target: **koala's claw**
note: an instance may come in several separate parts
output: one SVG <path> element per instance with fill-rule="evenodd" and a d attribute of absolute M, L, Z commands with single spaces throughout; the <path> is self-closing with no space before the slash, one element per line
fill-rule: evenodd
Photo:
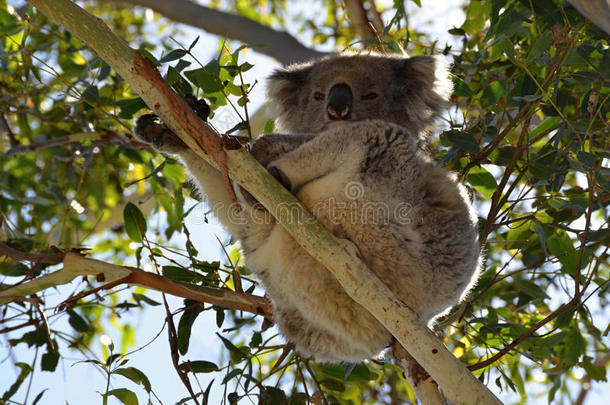
<path fill-rule="evenodd" d="M 271 166 L 267 168 L 268 172 L 280 182 L 287 190 L 291 191 L 292 189 L 291 181 L 288 178 L 280 169 L 275 166 Z"/>
<path fill-rule="evenodd" d="M 207 120 L 210 114 L 211 110 L 205 99 L 197 99 L 193 94 L 189 93 L 190 94 L 186 94 L 184 98 L 187 103 L 198 115 L 202 120 L 207 122 Z"/>
<path fill-rule="evenodd" d="M 158 116 L 155 114 L 145 114 L 138 118 L 134 132 L 136 138 L 143 142 L 151 145 L 156 149 L 167 152 L 175 152 L 187 148 L 186 144 L 166 126 L 158 122 Z"/>

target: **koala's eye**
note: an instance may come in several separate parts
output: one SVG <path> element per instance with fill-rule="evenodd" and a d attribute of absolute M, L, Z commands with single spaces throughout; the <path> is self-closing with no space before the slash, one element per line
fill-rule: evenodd
<path fill-rule="evenodd" d="M 361 97 L 362 100 L 373 100 L 377 98 L 378 96 L 378 94 L 374 92 L 369 92 Z"/>
<path fill-rule="evenodd" d="M 315 92 L 313 96 L 315 100 L 321 101 L 325 99 L 325 97 L 323 93 L 319 92 Z"/>

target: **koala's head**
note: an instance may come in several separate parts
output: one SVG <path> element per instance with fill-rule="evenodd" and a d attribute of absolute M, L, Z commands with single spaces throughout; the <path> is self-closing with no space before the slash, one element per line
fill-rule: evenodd
<path fill-rule="evenodd" d="M 379 119 L 395 123 L 419 132 L 445 106 L 452 89 L 447 70 L 447 65 L 440 59 L 428 56 L 407 57 L 373 54 L 348 54 L 328 57 L 320 60 L 276 70 L 269 78 L 268 86 L 271 99 L 278 111 L 277 125 L 281 131 L 317 133 L 335 125 L 370 119 Z"/>

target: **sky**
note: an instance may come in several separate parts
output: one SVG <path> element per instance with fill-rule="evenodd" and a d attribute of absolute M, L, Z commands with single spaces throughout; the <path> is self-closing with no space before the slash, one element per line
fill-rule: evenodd
<path fill-rule="evenodd" d="M 188 394 L 172 366 L 166 330 L 149 343 L 162 329 L 165 313 L 162 307 L 152 307 L 148 310 L 137 312 L 137 318 L 128 313 L 120 322 L 131 323 L 136 331 L 135 348 L 145 347 L 128 356 L 129 365 L 137 367 L 147 375 L 157 395 L 163 404 L 173 404 Z M 105 388 L 107 378 L 89 363 L 81 363 L 86 358 L 75 351 L 73 357 L 62 362 L 55 373 L 41 372 L 38 368 L 30 390 L 29 403 L 41 390 L 47 389 L 40 404 L 88 404 L 101 403 L 100 394 Z M 439 41 L 439 47 L 456 40 L 445 31 L 452 27 L 459 27 L 465 19 L 457 1 L 445 2 L 430 0 L 422 0 L 422 12 L 413 14 L 410 24 L 433 34 Z M 224 255 L 216 238 L 226 242 L 230 237 L 211 215 L 204 220 L 204 209 L 200 204 L 187 219 L 187 226 L 202 259 L 224 261 Z M 215 333 L 217 329 L 214 312 L 206 311 L 199 316 L 194 325 L 190 348 L 187 358 L 194 360 L 207 360 L 222 365 L 226 353 Z M 249 51 L 240 58 L 254 64 L 254 68 L 244 74 L 246 82 L 259 81 L 251 95 L 252 103 L 250 107 L 252 112 L 265 103 L 264 78 L 279 64 L 270 58 Z M 197 35 L 201 37 L 195 50 L 199 59 L 204 61 L 212 57 L 217 46 L 218 38 L 198 30 L 183 26 L 185 32 L 179 40 L 185 44 L 191 43 Z M 220 384 L 223 375 L 216 373 L 198 375 L 200 385 L 205 389 L 211 380 L 216 379 L 210 395 L 210 404 L 220 404 L 225 395 Z M 0 363 L 0 393 L 4 392 L 13 381 L 18 372 L 10 360 Z M 221 131 L 232 127 L 237 121 L 232 110 L 228 109 L 216 111 L 216 117 L 213 122 Z M 588 397 L 588 404 L 606 404 L 610 394 L 608 384 L 601 387 L 597 383 Z M 147 396 L 141 388 L 121 377 L 115 377 L 110 386 L 127 387 L 137 393 L 141 404 L 147 403 Z M 27 359 L 37 354 L 22 344 L 15 349 L 16 358 Z M 518 396 L 502 394 L 493 383 L 489 386 L 495 393 L 508 402 L 518 401 Z M 528 404 L 546 403 L 546 393 L 542 392 L 540 396 L 528 398 Z M 107 331 L 118 347 L 121 338 L 114 328 L 108 326 Z M 169 297 L 170 308 L 176 309 L 182 306 L 182 299 Z M 65 317 L 58 316 L 51 319 L 55 328 L 67 323 Z M 64 296 L 74 289 L 73 285 L 59 288 L 57 296 Z M 0 361 L 5 360 L 6 342 L 0 341 Z M 102 347 L 100 342 L 91 347 L 100 359 Z M 160 293 L 151 291 L 146 294 L 156 300 L 161 301 Z M 183 242 L 179 234 L 170 242 L 181 247 Z M 288 28 L 292 34 L 308 43 L 302 34 Z M 406 1 L 407 11 L 416 7 L 413 3 Z M 300 12 L 312 12 L 306 6 Z M 110 399 L 109 404 L 120 403 Z M 163 213 L 159 220 L 163 224 Z M 19 393 L 25 393 L 24 386 Z M 157 217 L 150 221 L 156 223 Z"/>

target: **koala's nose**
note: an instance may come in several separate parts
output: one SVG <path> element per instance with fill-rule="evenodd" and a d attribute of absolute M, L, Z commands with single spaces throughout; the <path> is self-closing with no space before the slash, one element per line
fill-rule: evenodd
<path fill-rule="evenodd" d="M 326 108 L 328 116 L 331 120 L 349 120 L 351 117 L 352 104 L 353 100 L 351 89 L 345 84 L 341 83 L 333 86 L 328 95 Z"/>

